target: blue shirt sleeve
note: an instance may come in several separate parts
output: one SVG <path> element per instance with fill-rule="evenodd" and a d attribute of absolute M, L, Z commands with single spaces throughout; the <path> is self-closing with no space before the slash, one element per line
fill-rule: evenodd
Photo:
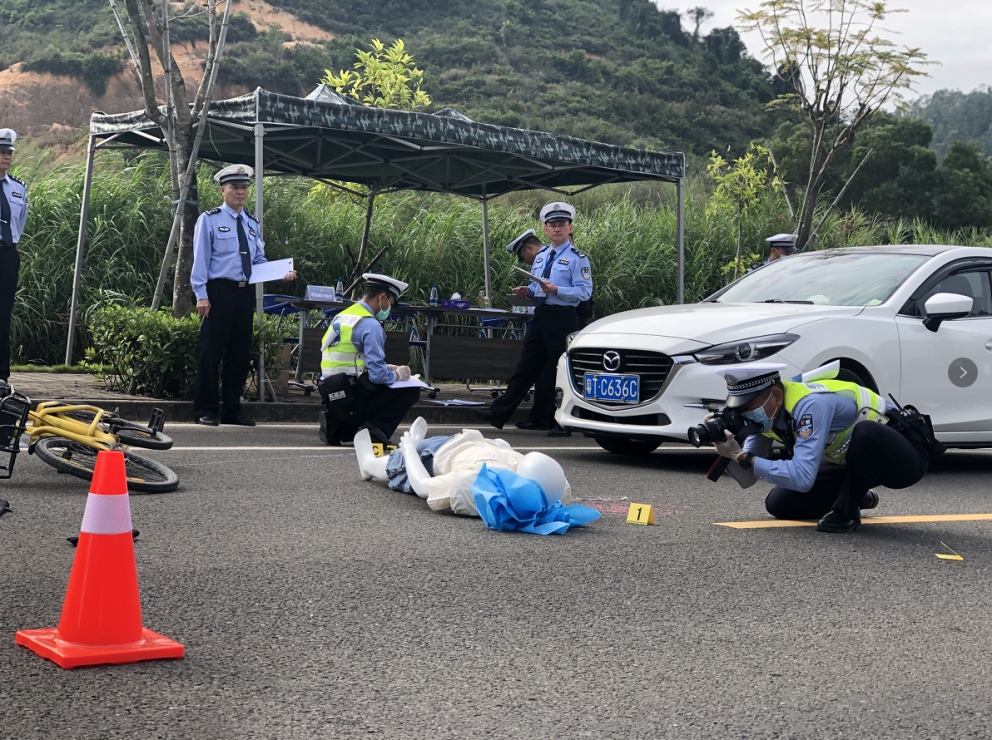
<path fill-rule="evenodd" d="M 796 404 L 793 415 L 795 419 L 801 419 L 808 414 L 811 418 L 806 436 L 801 431 L 796 433 L 792 460 L 771 461 L 757 456 L 754 461 L 754 474 L 776 485 L 802 492 L 810 491 L 815 481 L 829 434 L 835 411 L 835 404 L 824 394 L 811 394 Z"/>
<path fill-rule="evenodd" d="M 370 380 L 375 384 L 384 385 L 392 384 L 396 379 L 396 374 L 386 366 L 384 353 L 385 337 L 385 331 L 378 321 L 370 317 L 363 319 L 357 323 L 352 332 L 352 342 L 364 357 L 365 366 L 369 373 Z"/>
<path fill-rule="evenodd" d="M 591 267 L 588 257 L 580 257 L 572 251 L 570 258 L 569 272 L 571 285 L 558 285 L 558 298 L 573 299 L 566 302 L 575 305 L 590 298 L 593 286 L 591 275 Z"/>
<path fill-rule="evenodd" d="M 208 213 L 202 213 L 196 223 L 193 241 L 193 252 L 194 256 L 191 274 L 191 286 L 197 299 L 204 300 L 208 298 L 206 286 L 209 275 L 212 242 L 213 238 L 212 229 L 209 221 L 210 217 Z"/>

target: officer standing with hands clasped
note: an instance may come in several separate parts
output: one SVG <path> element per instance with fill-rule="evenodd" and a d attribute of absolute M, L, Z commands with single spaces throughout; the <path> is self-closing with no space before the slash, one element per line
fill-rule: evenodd
<path fill-rule="evenodd" d="M 362 298 L 335 316 L 322 340 L 321 379 L 318 388 L 325 406 L 320 416 L 319 438 L 326 444 L 335 446 L 352 439 L 360 430 L 367 429 L 372 442 L 389 444 L 396 429 L 420 395 L 420 387 L 392 388 L 393 383 L 409 381 L 412 375 L 409 366 L 387 364 L 385 360 L 386 333 L 380 322 L 389 318 L 392 308 L 409 284 L 381 274 L 366 273 L 362 276 L 365 282 Z"/>
<path fill-rule="evenodd" d="M 199 336 L 197 370 L 194 388 L 194 420 L 199 424 L 215 426 L 219 423 L 254 426 L 244 415 L 241 405 L 241 394 L 250 369 L 255 293 L 250 280 L 253 265 L 266 262 L 259 221 L 243 207 L 248 197 L 252 168 L 245 165 L 233 165 L 219 171 L 214 178 L 219 184 L 225 203 L 200 215 L 194 231 L 194 259 L 191 276 L 191 285 L 197 299 L 196 311 L 202 317 Z M 218 369 L 222 359 L 224 364 L 221 381 L 223 392 L 223 410 L 220 414 L 218 395 Z M 283 276 L 284 281 L 294 281 L 297 272 L 292 271 Z"/>
<path fill-rule="evenodd" d="M 535 383 L 535 397 L 529 420 L 516 423 L 520 429 L 550 429 L 549 436 L 570 436 L 571 432 L 561 428 L 554 422 L 554 386 L 558 360 L 565 351 L 568 334 L 578 331 L 577 305 L 590 298 L 593 287 L 589 259 L 571 243 L 575 210 L 570 204 L 552 201 L 542 209 L 540 216 L 552 244 L 538 253 L 533 262 L 531 272 L 534 277 L 529 286 L 513 288 L 516 296 L 530 296 L 536 305 L 534 316 L 525 336 L 522 354 L 505 393 L 491 404 L 490 409 L 476 410 L 476 415 L 500 430 L 531 387 Z"/>
<path fill-rule="evenodd" d="M 825 532 L 852 532 L 861 525 L 860 510 L 876 507 L 879 496 L 870 488 L 881 485 L 898 490 L 916 484 L 927 472 L 930 456 L 940 454 L 944 449 L 934 438 L 929 419 L 910 407 L 897 407 L 868 389 L 854 383 L 836 380 L 840 363 L 835 362 L 783 383 L 779 375 L 785 364 L 764 363 L 720 368 L 728 387 L 727 408 L 742 410 L 745 419 L 761 426 L 762 431 L 747 438 L 741 447 L 728 429 L 725 441 L 713 443 L 718 453 L 732 461 L 726 470 L 746 489 L 762 478 L 775 485 L 764 501 L 769 514 L 781 519 L 819 519 L 816 529 Z M 786 460 L 768 460 L 776 440 L 784 445 Z"/>
<path fill-rule="evenodd" d="M 16 246 L 24 230 L 28 212 L 27 189 L 23 181 L 8 174 L 12 164 L 16 133 L 10 129 L 0 129 L 0 380 L 7 381 L 10 373 L 10 327 L 12 310 L 19 277 L 20 258 Z"/>

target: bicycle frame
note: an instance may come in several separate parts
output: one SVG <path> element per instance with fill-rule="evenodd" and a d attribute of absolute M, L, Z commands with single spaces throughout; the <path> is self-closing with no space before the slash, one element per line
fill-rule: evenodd
<path fill-rule="evenodd" d="M 42 438 L 52 436 L 62 437 L 98 450 L 120 447 L 117 435 L 105 432 L 98 427 L 105 413 L 103 409 L 87 405 L 65 405 L 58 402 L 45 402 L 38 405 L 37 409 L 28 413 L 28 418 L 33 424 L 24 431 L 30 436 L 32 444 Z M 89 423 L 63 417 L 58 415 L 78 411 L 92 412 L 95 418 Z"/>

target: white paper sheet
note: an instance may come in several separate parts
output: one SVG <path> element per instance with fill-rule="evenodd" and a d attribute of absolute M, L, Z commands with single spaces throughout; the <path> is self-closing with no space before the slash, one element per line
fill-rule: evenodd
<path fill-rule="evenodd" d="M 270 281 L 281 281 L 285 275 L 293 270 L 293 258 L 283 259 L 252 265 L 252 273 L 249 283 L 253 284 Z"/>
<path fill-rule="evenodd" d="M 419 374 L 418 375 L 414 375 L 409 379 L 405 381 L 397 381 L 389 385 L 390 388 L 425 388 L 430 387 L 420 379 Z"/>
<path fill-rule="evenodd" d="M 457 399 L 452 400 L 427 400 L 430 403 L 446 406 L 485 406 L 485 402 L 479 401 L 468 401 Z"/>

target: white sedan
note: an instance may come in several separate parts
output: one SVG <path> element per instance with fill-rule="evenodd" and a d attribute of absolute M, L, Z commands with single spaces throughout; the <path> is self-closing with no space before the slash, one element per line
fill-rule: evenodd
<path fill-rule="evenodd" d="M 950 447 L 992 447 L 992 249 L 940 246 L 891 246 L 837 249 L 798 254 L 761 267 L 700 303 L 634 310 L 600 319 L 573 337 L 557 368 L 556 418 L 563 427 L 590 435 L 605 449 L 622 454 L 648 454 L 664 441 L 686 442 L 688 427 L 699 424 L 708 411 L 722 406 L 727 391 L 716 367 L 769 359 L 787 364 L 784 379 L 840 359 L 841 379 L 857 382 L 931 415 L 938 438 Z"/>

